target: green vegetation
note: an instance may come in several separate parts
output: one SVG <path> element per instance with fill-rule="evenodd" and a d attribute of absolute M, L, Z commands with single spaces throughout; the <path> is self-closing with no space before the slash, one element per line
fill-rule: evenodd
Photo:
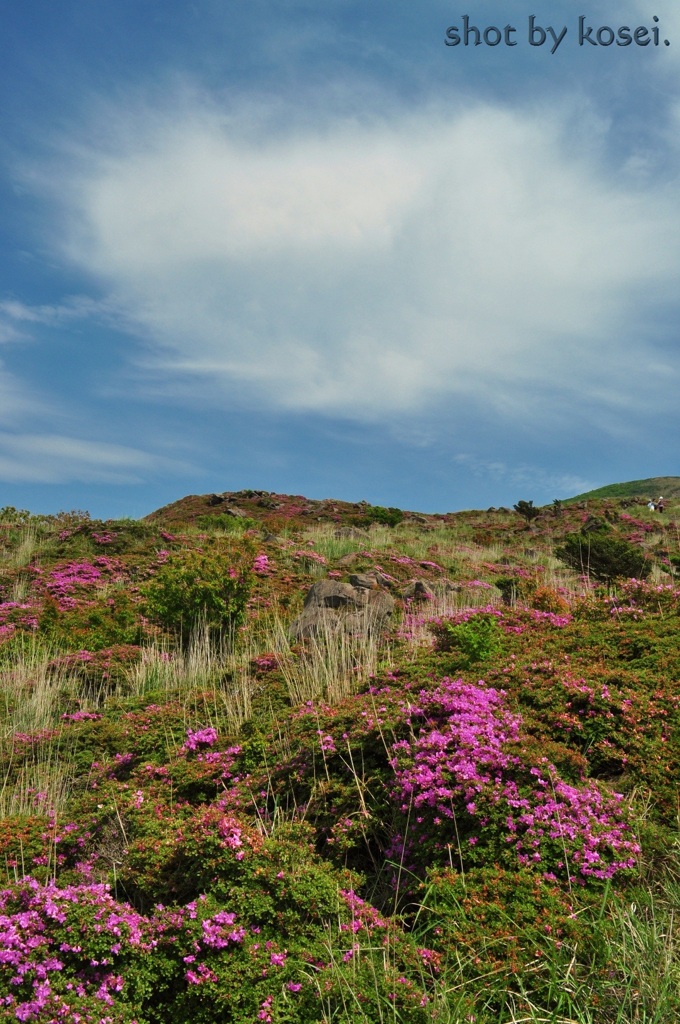
<path fill-rule="evenodd" d="M 250 565 L 247 564 L 248 546 L 236 550 L 186 551 L 173 556 L 159 568 L 144 590 L 147 611 L 150 617 L 167 630 L 179 634 L 185 646 L 199 627 L 204 625 L 210 635 L 219 635 L 237 627 L 243 622 L 251 583 Z"/>
<path fill-rule="evenodd" d="M 404 517 L 403 511 L 397 508 L 391 507 L 387 508 L 379 506 L 369 506 L 366 511 L 365 516 L 366 520 L 370 523 L 379 523 L 393 527 L 402 521 Z"/>
<path fill-rule="evenodd" d="M 556 555 L 576 571 L 600 581 L 609 583 L 618 578 L 631 578 L 646 579 L 651 571 L 651 563 L 639 548 L 624 540 L 617 540 L 605 532 L 582 532 L 568 535 L 556 550 Z"/>
<path fill-rule="evenodd" d="M 520 515 L 529 523 L 540 515 L 541 511 L 533 505 L 533 501 L 520 500 L 513 507 L 516 512 Z"/>
<path fill-rule="evenodd" d="M 351 1024 L 672 1024 L 680 1013 L 680 835 L 677 818 L 680 769 L 679 533 L 672 500 L 663 516 L 621 499 L 589 500 L 587 509 L 560 502 L 532 516 L 497 510 L 429 516 L 372 506 L 248 491 L 188 498 L 143 520 L 96 521 L 80 511 L 42 517 L 6 507 L 0 517 L 0 1020 L 76 1024 Z M 320 580 L 342 584 L 331 600 L 347 601 L 345 627 L 327 618 L 309 639 L 293 640 L 290 628 L 311 585 Z M 395 599 L 394 616 L 382 634 L 366 629 L 360 608 L 380 591 Z"/>
<path fill-rule="evenodd" d="M 568 500 L 573 502 L 593 499 L 616 498 L 638 498 L 655 499 L 662 493 L 666 499 L 675 499 L 680 497 L 680 477 L 670 477 L 657 477 L 614 484 L 604 486 L 576 496 Z"/>

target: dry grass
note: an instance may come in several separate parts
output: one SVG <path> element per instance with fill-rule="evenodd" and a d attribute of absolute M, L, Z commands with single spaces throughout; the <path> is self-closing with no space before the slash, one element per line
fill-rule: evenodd
<path fill-rule="evenodd" d="M 366 611 L 366 620 L 356 633 L 347 633 L 328 622 L 321 626 L 318 634 L 293 647 L 285 624 L 279 619 L 274 626 L 272 649 L 279 655 L 279 665 L 286 683 L 291 703 L 296 705 L 321 698 L 331 703 L 339 702 L 357 691 L 373 675 L 392 666 L 391 648 L 379 632 L 372 628 Z"/>

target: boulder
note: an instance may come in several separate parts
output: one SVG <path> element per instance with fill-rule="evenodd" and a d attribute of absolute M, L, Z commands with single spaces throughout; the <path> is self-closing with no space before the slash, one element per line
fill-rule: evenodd
<path fill-rule="evenodd" d="M 374 570 L 366 573 L 359 573 L 350 575 L 349 582 L 353 587 L 366 590 L 373 590 L 379 587 L 390 589 L 395 585 L 392 580 L 378 570 Z"/>
<path fill-rule="evenodd" d="M 360 556 L 358 554 L 350 552 L 342 556 L 335 561 L 338 566 L 348 566 L 352 564 L 358 560 Z"/>
<path fill-rule="evenodd" d="M 375 574 L 371 573 L 350 574 L 349 584 L 356 589 L 367 590 L 375 589 L 378 584 Z"/>
<path fill-rule="evenodd" d="M 247 518 L 248 513 L 234 505 L 228 505 L 223 511 L 225 515 L 231 516 L 237 518 Z"/>
<path fill-rule="evenodd" d="M 305 599 L 304 608 L 316 607 L 336 609 L 352 605 L 357 606 L 364 600 L 357 594 L 356 589 L 348 583 L 342 583 L 335 580 L 320 580 L 312 586 Z"/>
<path fill-rule="evenodd" d="M 428 584 L 421 580 L 414 580 L 403 590 L 402 595 L 403 599 L 407 601 L 419 602 L 424 601 L 431 600 L 436 596 L 433 590 Z"/>
<path fill-rule="evenodd" d="M 314 584 L 306 596 L 302 612 L 289 628 L 292 639 L 299 640 L 330 632 L 353 634 L 367 633 L 385 627 L 394 609 L 395 602 L 393 597 L 375 581 L 373 587 L 357 586 L 332 580 L 321 580 Z"/>

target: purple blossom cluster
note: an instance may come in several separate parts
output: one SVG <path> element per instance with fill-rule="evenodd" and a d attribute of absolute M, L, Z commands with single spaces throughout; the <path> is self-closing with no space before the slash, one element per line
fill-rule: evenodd
<path fill-rule="evenodd" d="M 271 575 L 273 571 L 273 567 L 270 562 L 268 555 L 265 553 L 260 553 L 255 558 L 253 564 L 253 571 L 256 575 L 263 576 Z"/>
<path fill-rule="evenodd" d="M 92 1005 L 103 1004 L 100 1013 L 116 1013 L 116 998 L 126 987 L 125 967 L 131 953 L 148 957 L 163 944 L 177 947 L 184 966 L 184 980 L 192 986 L 218 979 L 202 957 L 243 944 L 247 934 L 234 912 L 221 910 L 204 917 L 205 896 L 179 908 L 156 907 L 152 915 L 145 918 L 129 906 L 115 900 L 106 884 L 57 886 L 53 880 L 44 885 L 29 876 L 14 887 L 0 892 L 0 992 L 0 1004 L 8 1018 L 23 1021 L 63 1021 L 69 1024 L 114 1018 L 91 1014 Z M 285 964 L 286 954 L 271 954 L 271 965 Z"/>
<path fill-rule="evenodd" d="M 61 715 L 61 719 L 67 721 L 76 722 L 88 720 L 96 721 L 101 719 L 102 715 L 98 713 L 85 711 L 84 709 L 73 713 L 65 713 Z"/>
<path fill-rule="evenodd" d="M 108 545 L 114 543 L 118 536 L 117 532 L 113 531 L 106 531 L 99 533 L 92 531 L 91 536 L 95 543 L 102 545 Z"/>
<path fill-rule="evenodd" d="M 332 754 L 336 753 L 336 748 L 334 740 L 332 736 L 319 729 L 317 732 L 320 747 L 323 754 Z"/>
<path fill-rule="evenodd" d="M 218 736 L 217 730 L 212 727 L 207 727 L 200 730 L 193 731 L 192 729 L 187 730 L 187 737 L 181 749 L 184 751 L 191 752 L 207 747 L 211 747 L 216 743 Z"/>
<path fill-rule="evenodd" d="M 91 563 L 86 561 L 78 562 L 70 562 L 51 570 L 44 581 L 44 586 L 47 592 L 55 599 L 62 610 L 67 610 L 75 607 L 77 603 L 73 595 L 80 589 L 90 589 L 101 585 L 103 577 L 108 580 L 119 580 L 123 578 L 122 565 L 118 560 L 107 556 L 100 556 Z"/>
<path fill-rule="evenodd" d="M 541 864 L 547 877 L 554 878 L 557 871 L 582 881 L 587 877 L 608 878 L 621 869 L 631 867 L 640 848 L 623 816 L 621 795 L 602 792 L 594 783 L 573 786 L 560 779 L 555 768 L 544 759 L 539 767 L 525 763 L 521 755 L 521 717 L 505 708 L 505 692 L 484 685 L 445 678 L 434 692 L 420 692 L 418 705 L 408 708 L 407 719 L 413 729 L 420 725 L 419 736 L 394 743 L 391 762 L 396 784 L 393 793 L 403 814 L 415 817 L 415 833 L 433 839 L 440 848 L 462 839 L 473 847 L 493 830 L 507 848 L 514 850 L 520 864 Z M 403 856 L 406 848 L 403 836 L 398 836 L 390 853 Z"/>
<path fill-rule="evenodd" d="M 318 552 L 300 550 L 293 553 L 293 558 L 296 560 L 306 562 L 310 562 L 324 566 L 327 564 L 327 559 Z"/>
<path fill-rule="evenodd" d="M 5 995 L 0 998 L 7 1014 L 20 1021 L 49 1020 L 75 1022 L 87 1019 L 75 1010 L 80 1001 L 89 997 L 111 1007 L 125 983 L 116 965 L 117 958 L 125 946 L 149 952 L 157 943 L 146 920 L 131 908 L 116 902 L 105 885 L 72 885 L 59 889 L 53 880 L 44 885 L 29 877 L 24 879 L 17 888 L 0 891 L 0 977 Z M 83 957 L 83 934 L 89 928 L 99 935 L 98 947 L 102 949 L 97 959 Z M 81 920 L 80 928 L 74 927 L 76 918 Z"/>
<path fill-rule="evenodd" d="M 0 642 L 13 634 L 18 629 L 36 630 L 38 626 L 38 618 L 35 607 L 31 604 L 12 601 L 0 602 Z"/>

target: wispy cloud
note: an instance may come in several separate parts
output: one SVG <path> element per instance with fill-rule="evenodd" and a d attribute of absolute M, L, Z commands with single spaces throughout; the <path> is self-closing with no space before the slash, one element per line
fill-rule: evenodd
<path fill-rule="evenodd" d="M 574 474 L 546 471 L 543 467 L 524 463 L 509 465 L 502 461 L 481 458 L 465 453 L 453 457 L 454 463 L 466 468 L 475 478 L 493 482 L 503 488 L 509 485 L 518 488 L 526 488 L 531 495 L 537 494 L 544 495 L 551 494 L 558 498 L 566 498 L 595 488 L 602 484 Z"/>
<path fill-rule="evenodd" d="M 14 434 L 0 431 L 0 480 L 10 483 L 67 483 L 77 481 L 117 484 L 134 484 L 165 473 L 185 473 L 192 471 L 187 464 L 127 446 L 93 441 L 53 434 Z"/>
<path fill-rule="evenodd" d="M 39 397 L 35 395 L 27 385 L 6 369 L 0 360 L 0 425 L 12 426 L 16 427 L 17 423 L 24 421 L 29 417 L 34 417 L 44 411 L 44 404 Z"/>
<path fill-rule="evenodd" d="M 196 101 L 194 110 L 129 120 L 117 111 L 115 151 L 79 152 L 78 165 L 56 183 L 69 194 L 62 253 L 109 291 L 107 302 L 141 338 L 138 359 L 184 392 L 193 379 L 197 398 L 367 420 L 397 420 L 466 396 L 510 417 L 541 413 L 541 396 L 550 391 L 553 411 L 641 408 L 648 400 L 672 401 L 647 362 L 678 362 L 644 327 L 648 312 L 672 303 L 680 262 L 678 184 L 641 178 L 623 162 L 614 173 L 601 147 L 589 144 L 590 128 L 606 131 L 586 106 L 514 110 L 486 104 L 451 115 L 431 108 L 367 124 L 332 118 L 314 128 L 280 128 L 273 136 L 252 127 L 247 107 L 224 114 Z M 583 146 L 574 148 L 574 118 L 580 122 Z M 88 312 L 58 308 L 55 317 Z"/>
<path fill-rule="evenodd" d="M 40 326 L 58 328 L 80 321 L 96 322 L 122 329 L 129 327 L 126 321 L 124 309 L 118 307 L 113 298 L 95 299 L 86 295 L 66 296 L 62 302 L 55 304 L 40 304 L 32 305 L 17 299 L 7 299 L 0 301 L 0 342 L 5 331 L 6 340 L 25 340 L 31 336 L 31 329 Z"/>

